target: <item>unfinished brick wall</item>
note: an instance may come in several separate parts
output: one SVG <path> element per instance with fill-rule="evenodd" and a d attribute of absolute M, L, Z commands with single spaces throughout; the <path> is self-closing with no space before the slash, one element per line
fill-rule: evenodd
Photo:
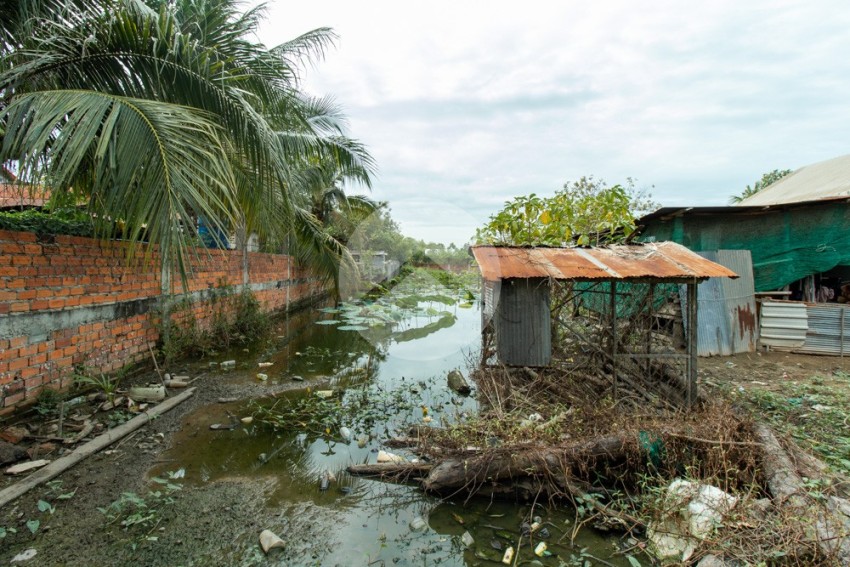
<path fill-rule="evenodd" d="M 34 233 L 0 231 L 0 415 L 10 413 L 14 408 L 35 398 L 44 387 L 64 389 L 71 385 L 74 366 L 81 365 L 95 371 L 110 372 L 150 357 L 149 349 L 159 341 L 159 317 L 163 287 L 158 254 L 154 251 L 146 261 L 127 263 L 127 244 L 71 236 L 39 237 Z M 207 304 L 216 292 L 225 286 L 239 287 L 246 283 L 267 312 L 276 312 L 312 301 L 324 293 L 326 285 L 285 255 L 249 253 L 245 259 L 241 251 L 199 249 L 192 255 L 188 291 L 184 293 L 182 281 L 176 275 L 170 287 L 176 301 L 191 303 L 191 312 L 199 326 L 207 325 L 211 311 Z M 179 324 L 180 314 L 173 317 Z"/>

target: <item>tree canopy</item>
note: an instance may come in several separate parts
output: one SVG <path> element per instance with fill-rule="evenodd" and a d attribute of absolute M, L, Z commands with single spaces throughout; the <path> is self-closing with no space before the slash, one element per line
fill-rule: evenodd
<path fill-rule="evenodd" d="M 751 186 L 747 185 L 743 192 L 739 195 L 730 198 L 730 204 L 736 204 L 741 202 L 745 199 L 750 197 L 772 184 L 793 172 L 791 169 L 780 170 L 776 169 L 763 174 L 762 177 Z"/>
<path fill-rule="evenodd" d="M 588 176 L 566 185 L 550 197 L 542 197 L 533 193 L 526 196 L 519 196 L 506 203 L 504 208 L 490 217 L 486 225 L 476 231 L 476 242 L 500 245 L 536 245 L 557 246 L 572 245 L 585 246 L 617 242 L 627 239 L 635 230 L 635 216 L 658 208 L 646 192 L 636 189 L 632 179 L 628 177 L 624 185 L 618 184 L 609 187 L 604 180 Z"/>
<path fill-rule="evenodd" d="M 322 224 L 298 195 L 306 191 L 304 170 L 322 163 L 346 176 L 354 172 L 367 182 L 376 165 L 363 145 L 347 136 L 343 116 L 332 99 L 311 97 L 300 90 L 299 73 L 304 65 L 321 57 L 336 37 L 327 27 L 314 30 L 278 46 L 268 47 L 253 38 L 264 13 L 262 6 L 242 12 L 238 0 L 0 0 L 5 15 L 0 27 L 0 163 L 16 162 L 19 181 L 49 187 L 54 202 L 70 198 L 87 206 L 104 236 L 110 233 L 109 223 L 119 218 L 127 224 L 132 243 L 145 238 L 159 245 L 164 261 L 174 261 L 183 273 L 187 266 L 185 250 L 196 234 L 193 219 L 200 216 L 210 225 L 229 233 L 235 226 L 287 244 L 303 259 L 328 275 L 333 274 L 345 249 L 322 229 Z"/>

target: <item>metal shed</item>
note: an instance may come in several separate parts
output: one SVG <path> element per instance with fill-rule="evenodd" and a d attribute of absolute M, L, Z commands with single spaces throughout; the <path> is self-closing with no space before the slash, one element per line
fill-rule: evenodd
<path fill-rule="evenodd" d="M 622 357 L 644 360 L 663 355 L 651 352 L 648 344 L 644 353 L 626 352 L 617 337 L 617 320 L 630 315 L 617 306 L 618 294 L 628 293 L 628 285 L 648 284 L 648 301 L 652 303 L 654 290 L 658 284 L 678 284 L 686 286 L 690 321 L 696 320 L 696 285 L 710 277 L 738 278 L 734 272 L 699 255 L 676 243 L 660 242 L 648 244 L 617 245 L 601 248 L 563 248 L 475 246 L 470 250 L 477 261 L 484 283 L 483 327 L 493 327 L 498 361 L 508 366 L 544 366 L 549 364 L 552 357 L 550 287 L 552 281 L 567 281 L 593 294 L 591 303 L 608 305 L 609 337 L 606 355 L 613 367 L 614 389 L 616 395 L 617 361 Z M 696 397 L 696 362 L 697 326 L 689 325 L 686 354 L 667 354 L 663 356 L 687 358 L 686 380 L 688 404 Z M 582 288 L 581 282 L 604 283 L 606 287 L 596 289 Z"/>

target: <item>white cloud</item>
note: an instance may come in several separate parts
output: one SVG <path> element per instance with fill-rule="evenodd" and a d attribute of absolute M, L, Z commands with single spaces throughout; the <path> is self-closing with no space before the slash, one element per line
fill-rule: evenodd
<path fill-rule="evenodd" d="M 446 240 L 446 234 L 468 233 L 513 194 L 551 192 L 567 181 L 589 173 L 616 183 L 629 175 L 654 188 L 655 199 L 670 205 L 725 204 L 729 197 L 773 168 L 793 168 L 849 152 L 850 113 L 845 110 L 850 92 L 850 11 L 839 1 L 682 2 L 450 2 L 434 0 L 426 4 L 382 1 L 300 4 L 272 2 L 261 38 L 271 45 L 318 26 L 332 26 L 340 36 L 338 47 L 306 74 L 305 87 L 319 94 L 333 93 L 349 114 L 353 135 L 368 144 L 381 168 L 373 196 L 390 201 L 403 227 L 416 225 L 417 237 Z M 470 214 L 448 231 L 439 207 L 408 209 L 418 195 L 460 206 Z M 426 237 L 429 221 L 435 229 Z"/>

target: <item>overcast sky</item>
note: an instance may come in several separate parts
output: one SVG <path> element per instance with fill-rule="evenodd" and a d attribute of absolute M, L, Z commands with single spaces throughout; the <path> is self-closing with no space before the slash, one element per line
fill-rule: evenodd
<path fill-rule="evenodd" d="M 303 87 L 313 94 L 332 94 L 349 116 L 351 135 L 367 144 L 380 166 L 372 197 L 388 201 L 405 234 L 428 240 L 462 243 L 507 200 L 518 194 L 548 194 L 583 175 L 593 175 L 614 184 L 632 176 L 664 206 L 722 205 L 767 171 L 801 166 L 850 153 L 850 5 L 839 0 L 668 2 L 575 1 L 473 2 L 342 1 L 290 2 L 271 0 L 260 39 L 272 46 L 319 26 L 331 26 L 340 37 L 325 59 L 305 72 Z"/>

